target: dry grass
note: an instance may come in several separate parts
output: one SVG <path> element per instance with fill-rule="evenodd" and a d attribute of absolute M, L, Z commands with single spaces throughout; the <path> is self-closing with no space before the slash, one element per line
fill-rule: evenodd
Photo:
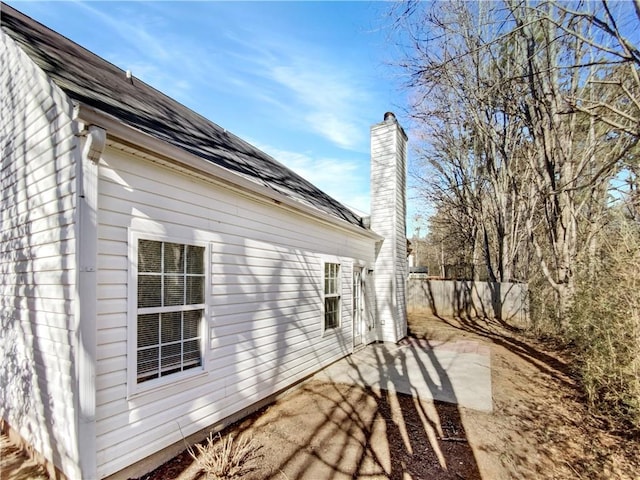
<path fill-rule="evenodd" d="M 252 461 L 258 458 L 258 453 L 259 448 L 251 438 L 242 437 L 235 441 L 232 435 L 222 437 L 219 433 L 215 435 L 211 432 L 204 443 L 200 443 L 188 448 L 188 452 L 205 475 L 208 480 L 222 480 L 238 478 L 253 470 Z"/>

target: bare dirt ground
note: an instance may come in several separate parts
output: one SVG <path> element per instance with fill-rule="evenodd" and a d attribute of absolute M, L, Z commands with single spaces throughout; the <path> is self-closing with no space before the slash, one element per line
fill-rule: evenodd
<path fill-rule="evenodd" d="M 26 453 L 10 441 L 7 435 L 0 434 L 0 480 L 50 480 L 45 468 L 28 457 Z"/>
<path fill-rule="evenodd" d="M 410 315 L 411 335 L 432 340 L 471 340 L 484 343 L 491 348 L 492 381 L 494 412 L 484 413 L 444 403 L 424 401 L 407 396 L 350 386 L 310 381 L 265 409 L 226 429 L 222 434 L 249 435 L 258 447 L 256 455 L 243 479 L 336 479 L 359 478 L 487 480 L 512 479 L 640 479 L 640 439 L 614 431 L 588 414 L 563 354 L 525 337 L 507 326 L 493 321 L 437 318 L 429 314 Z M 187 480 L 206 478 L 188 454 L 184 452 L 140 480 L 180 479 Z M 25 479 L 14 459 L 7 471 L 6 447 L 3 442 L 0 479 Z"/>

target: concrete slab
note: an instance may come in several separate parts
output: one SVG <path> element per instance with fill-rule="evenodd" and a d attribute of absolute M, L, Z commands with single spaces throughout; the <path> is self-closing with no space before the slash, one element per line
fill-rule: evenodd
<path fill-rule="evenodd" d="M 485 412 L 492 412 L 492 404 L 490 348 L 475 341 L 442 342 L 438 343 L 408 338 L 398 344 L 386 343 L 371 344 L 356 353 L 333 364 L 317 374 L 315 379 L 347 384 L 352 384 L 402 393 L 425 399 L 438 400 Z"/>

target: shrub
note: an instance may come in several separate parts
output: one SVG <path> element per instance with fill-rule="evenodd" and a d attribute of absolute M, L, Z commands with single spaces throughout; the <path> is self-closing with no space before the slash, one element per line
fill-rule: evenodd
<path fill-rule="evenodd" d="M 589 273 L 586 264 L 579 269 L 577 292 L 566 335 L 578 350 L 578 369 L 590 406 L 595 413 L 618 423 L 623 422 L 640 433 L 640 227 L 625 222 L 607 230 L 607 235 L 601 236 L 602 254 Z"/>
<path fill-rule="evenodd" d="M 206 439 L 206 443 L 200 443 L 188 448 L 188 452 L 205 475 L 208 480 L 218 480 L 238 478 L 252 470 L 251 462 L 256 459 L 259 448 L 252 439 L 249 439 L 245 436 L 236 441 L 231 434 L 222 438 L 219 432 L 215 437 L 212 431 Z"/>

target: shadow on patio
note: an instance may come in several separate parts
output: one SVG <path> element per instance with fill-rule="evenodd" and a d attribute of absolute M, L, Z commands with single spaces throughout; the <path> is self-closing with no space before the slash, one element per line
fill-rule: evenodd
<path fill-rule="evenodd" d="M 409 337 L 402 345 L 374 344 L 320 372 L 312 380 L 261 413 L 244 422 L 240 428 L 262 444 L 260 466 L 247 478 L 294 479 L 390 478 L 395 479 L 481 479 L 473 452 L 467 440 L 459 409 L 458 395 L 463 397 L 468 407 L 487 411 L 491 410 L 491 386 L 488 351 L 472 351 L 474 342 L 454 342 L 432 345 L 427 341 Z"/>

